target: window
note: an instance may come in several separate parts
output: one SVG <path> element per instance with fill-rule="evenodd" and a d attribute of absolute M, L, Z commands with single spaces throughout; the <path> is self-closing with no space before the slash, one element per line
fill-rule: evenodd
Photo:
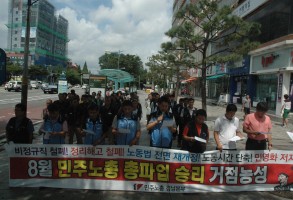
<path fill-rule="evenodd" d="M 14 38 L 15 41 L 17 41 L 17 38 Z"/>
<path fill-rule="evenodd" d="M 276 108 L 277 92 L 278 80 L 278 76 L 275 74 L 268 74 L 264 75 L 259 75 L 257 78 L 256 97 L 254 100 L 254 101 L 259 102 L 267 102 L 268 106 L 270 110 L 275 110 Z"/>
<path fill-rule="evenodd" d="M 19 31 L 15 31 L 14 34 L 17 34 L 18 32 Z"/>
<path fill-rule="evenodd" d="M 15 21 L 18 21 L 18 18 L 15 18 Z"/>

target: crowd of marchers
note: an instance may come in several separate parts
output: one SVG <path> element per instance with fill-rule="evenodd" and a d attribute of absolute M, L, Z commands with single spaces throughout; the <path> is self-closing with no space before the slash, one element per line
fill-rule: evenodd
<path fill-rule="evenodd" d="M 240 130 L 240 121 L 235 115 L 238 107 L 234 104 L 228 104 L 225 113 L 217 118 L 214 126 L 214 130 L 210 130 L 206 124 L 207 114 L 206 110 L 194 108 L 194 98 L 180 98 L 177 104 L 174 94 L 165 94 L 162 96 L 155 92 L 148 95 L 144 102 L 146 109 L 146 125 L 147 132 L 150 136 L 150 146 L 161 148 L 172 148 L 172 143 L 177 140 L 177 148 L 195 153 L 203 153 L 209 144 L 210 135 L 210 131 L 213 131 L 215 141 L 217 150 L 237 150 L 236 141 L 246 138 L 246 150 L 259 150 L 272 149 L 272 124 L 270 119 L 266 114 L 268 107 L 264 101 L 257 104 L 255 113 L 250 113 L 251 102 L 248 95 L 244 101 L 243 108 L 245 114 L 243 124 L 243 130 Z M 62 93 L 58 95 L 59 99 L 55 101 L 48 99 L 42 113 L 43 122 L 38 132 L 43 136 L 43 144 L 66 144 L 107 145 L 139 145 L 141 134 L 141 126 L 145 124 L 141 122 L 142 116 L 142 105 L 135 91 L 128 96 L 119 91 L 117 93 L 107 94 L 104 98 L 101 93 L 83 94 L 80 98 L 72 89 L 70 93 Z M 33 137 L 34 127 L 30 119 L 24 116 L 27 110 L 25 106 L 18 103 L 15 107 L 15 117 L 12 117 L 7 124 L 6 131 L 7 142 L 22 143 L 27 144 L 32 143 Z"/>

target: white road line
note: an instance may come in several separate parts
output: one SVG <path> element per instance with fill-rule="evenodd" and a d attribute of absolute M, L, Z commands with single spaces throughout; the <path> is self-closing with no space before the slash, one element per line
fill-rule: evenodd
<path fill-rule="evenodd" d="M 28 97 L 28 101 L 27 99 L 28 102 L 35 101 L 50 99 L 56 99 L 59 97 L 55 96 L 51 97 L 53 96 L 43 95 L 41 96 L 36 96 Z M 4 99 L 0 100 L 0 105 L 9 104 L 15 103 L 19 103 L 21 100 L 21 98 L 15 98 L 13 99 Z"/>

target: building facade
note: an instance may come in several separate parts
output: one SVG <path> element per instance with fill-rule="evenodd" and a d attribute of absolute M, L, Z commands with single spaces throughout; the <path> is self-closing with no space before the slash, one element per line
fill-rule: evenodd
<path fill-rule="evenodd" d="M 32 65 L 40 65 L 47 66 L 45 65 L 60 66 L 66 66 L 68 60 L 67 56 L 68 50 L 68 21 L 60 15 L 56 16 L 55 13 L 55 8 L 48 0 L 40 0 L 31 6 L 30 35 L 29 43 L 30 51 L 29 55 Z M 9 0 L 9 12 L 7 28 L 8 26 L 8 43 L 6 51 L 12 53 L 20 55 L 24 53 L 25 41 L 27 6 L 27 0 Z"/>
<path fill-rule="evenodd" d="M 236 8 L 234 12 L 248 21 L 253 21 L 261 24 L 261 35 L 253 37 L 262 44 L 259 47 L 249 53 L 250 60 L 249 64 L 245 64 L 245 67 L 249 66 L 249 73 L 239 76 L 241 80 L 247 80 L 247 90 L 252 98 L 253 106 L 262 101 L 267 102 L 269 109 L 277 115 L 280 115 L 280 113 L 284 98 L 283 99 L 284 94 L 289 94 L 292 101 L 293 99 L 293 91 L 291 91 L 293 81 L 292 78 L 293 70 L 292 66 L 293 46 L 293 1 L 289 0 L 284 0 L 280 1 L 276 0 L 247 0 L 240 3 Z"/>

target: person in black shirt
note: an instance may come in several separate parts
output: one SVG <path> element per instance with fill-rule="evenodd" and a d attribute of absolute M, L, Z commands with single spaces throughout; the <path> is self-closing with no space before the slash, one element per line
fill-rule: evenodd
<path fill-rule="evenodd" d="M 196 111 L 195 118 L 188 123 L 185 127 L 183 133 L 183 135 L 182 150 L 186 150 L 193 153 L 203 153 L 206 149 L 207 144 L 209 139 L 209 133 L 208 126 L 203 122 L 206 120 L 207 116 L 206 111 L 202 109 L 200 109 Z M 202 141 L 200 141 L 195 138 L 198 138 L 204 140 Z M 205 140 L 207 142 L 203 142 Z"/>
<path fill-rule="evenodd" d="M 67 112 L 67 119 L 69 138 L 69 144 L 73 144 L 73 139 L 74 135 L 76 136 L 77 144 L 82 144 L 82 137 L 78 129 L 81 127 L 81 120 L 82 112 L 79 103 L 79 96 L 77 95 L 70 101 L 70 105 Z"/>
<path fill-rule="evenodd" d="M 110 145 L 114 145 L 115 143 L 114 138 L 112 132 L 112 123 L 115 116 L 115 113 L 112 106 L 112 97 L 106 95 L 104 104 L 101 108 L 100 111 L 101 119 L 103 123 L 104 132 L 105 132 L 107 139 L 108 137 L 108 142 Z"/>
<path fill-rule="evenodd" d="M 34 128 L 32 122 L 29 118 L 25 117 L 26 109 L 25 105 L 24 105 L 20 103 L 15 105 L 15 117 L 11 118 L 6 126 L 6 136 L 7 142 L 11 141 L 15 143 L 26 144 L 31 144 L 33 139 L 33 134 Z"/>

